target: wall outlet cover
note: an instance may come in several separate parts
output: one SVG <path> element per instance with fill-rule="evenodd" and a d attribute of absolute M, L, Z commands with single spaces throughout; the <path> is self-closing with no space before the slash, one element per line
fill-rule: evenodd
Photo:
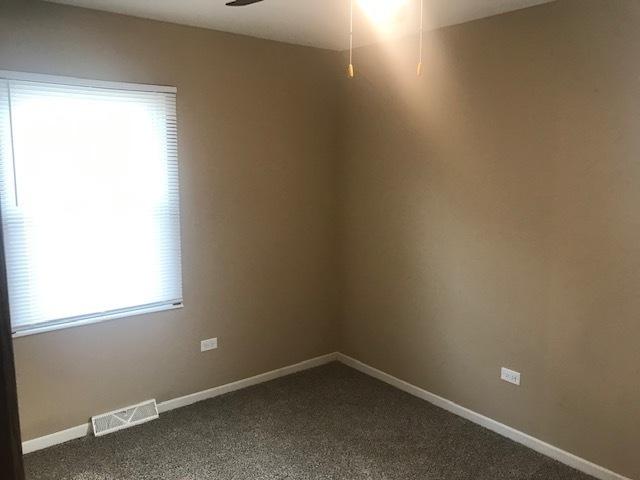
<path fill-rule="evenodd" d="M 504 367 L 502 367 L 501 372 L 501 380 L 520 386 L 521 380 L 521 373 L 517 372 Z"/>
<path fill-rule="evenodd" d="M 218 339 L 216 338 L 210 338 L 212 339 L 202 340 L 201 343 L 201 352 L 209 351 L 210 350 L 217 349 L 218 347 Z"/>

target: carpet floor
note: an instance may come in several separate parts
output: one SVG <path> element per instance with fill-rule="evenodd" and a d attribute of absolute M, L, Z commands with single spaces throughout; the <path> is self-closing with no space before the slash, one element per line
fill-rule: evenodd
<path fill-rule="evenodd" d="M 462 480 L 530 479 L 535 480 L 587 480 L 591 478 L 461 418 L 338 363 L 327 365 L 215 398 L 162 414 L 158 420 L 99 438 L 89 436 L 25 456 L 27 480 L 53 479 L 58 480 L 278 480 L 288 479 L 311 480 Z"/>

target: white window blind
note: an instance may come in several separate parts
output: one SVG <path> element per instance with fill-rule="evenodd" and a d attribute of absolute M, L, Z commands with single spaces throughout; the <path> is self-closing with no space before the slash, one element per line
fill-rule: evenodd
<path fill-rule="evenodd" d="M 0 74 L 0 200 L 13 334 L 34 332 L 179 306 L 182 301 L 175 90 L 149 87 L 46 78 L 25 80 Z"/>

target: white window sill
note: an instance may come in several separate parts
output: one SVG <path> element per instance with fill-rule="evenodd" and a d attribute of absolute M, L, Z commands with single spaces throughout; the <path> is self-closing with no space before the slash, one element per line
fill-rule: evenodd
<path fill-rule="evenodd" d="M 89 325 L 122 318 L 163 311 L 178 309 L 184 307 L 182 302 L 170 304 L 166 304 L 150 306 L 94 315 L 80 318 L 62 320 L 45 324 L 25 326 L 12 332 L 13 338 L 16 338 L 48 332 L 82 326 Z"/>

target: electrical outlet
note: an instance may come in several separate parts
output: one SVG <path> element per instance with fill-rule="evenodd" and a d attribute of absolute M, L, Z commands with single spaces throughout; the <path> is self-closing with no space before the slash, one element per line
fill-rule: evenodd
<path fill-rule="evenodd" d="M 202 340 L 201 343 L 201 352 L 209 351 L 210 350 L 217 349 L 218 347 L 218 342 L 217 338 L 210 338 L 212 339 Z"/>
<path fill-rule="evenodd" d="M 517 372 L 504 367 L 502 367 L 501 372 L 501 380 L 511 383 L 515 385 L 520 386 L 520 381 L 521 373 Z"/>

